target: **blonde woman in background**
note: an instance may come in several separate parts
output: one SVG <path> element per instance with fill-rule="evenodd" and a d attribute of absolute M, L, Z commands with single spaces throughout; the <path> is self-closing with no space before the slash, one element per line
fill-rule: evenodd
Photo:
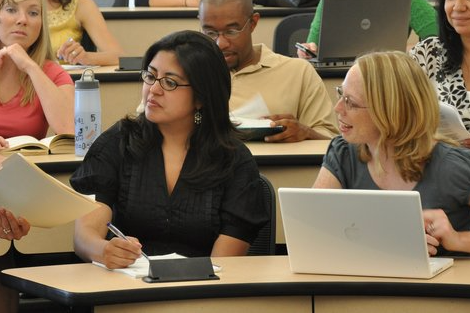
<path fill-rule="evenodd" d="M 72 79 L 55 61 L 50 44 L 45 11 L 45 3 L 40 0 L 0 0 L 0 149 L 8 145 L 8 137 L 28 134 L 40 139 L 45 136 L 49 127 L 56 133 L 73 133 L 74 127 L 73 110 L 74 88 Z M 4 240 L 18 240 L 29 232 L 30 226 L 28 222 L 20 217 L 16 217 L 6 209 L 0 207 L 0 237 Z M 0 285 L 0 312 L 16 312 L 18 308 L 18 292 Z M 0 257 L 0 270 L 16 266 L 16 256 L 12 248 L 6 254 Z"/>

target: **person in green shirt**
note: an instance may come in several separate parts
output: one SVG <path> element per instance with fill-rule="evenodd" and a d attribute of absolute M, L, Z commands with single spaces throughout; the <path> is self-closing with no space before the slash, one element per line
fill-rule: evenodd
<path fill-rule="evenodd" d="M 422 40 L 430 36 L 436 36 L 438 33 L 437 12 L 431 4 L 426 0 L 411 0 L 410 27 L 418 36 L 420 40 Z M 324 0 L 320 0 L 316 9 L 315 15 L 312 21 L 309 34 L 307 40 L 308 41 L 302 44 L 314 52 L 317 50 L 317 46 L 319 39 L 320 28 L 322 16 Z M 301 50 L 297 50 L 297 55 L 301 58 L 309 59 L 311 57 Z"/>

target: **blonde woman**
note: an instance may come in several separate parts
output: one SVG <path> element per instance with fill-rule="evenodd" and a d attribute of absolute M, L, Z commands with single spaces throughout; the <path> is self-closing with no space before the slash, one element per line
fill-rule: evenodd
<path fill-rule="evenodd" d="M 74 97 L 74 88 L 72 79 L 55 61 L 50 44 L 46 18 L 44 12 L 45 4 L 40 0 L 0 0 L 0 149 L 8 146 L 8 137 L 20 135 L 29 135 L 39 138 L 45 137 L 49 127 L 56 133 L 73 133 L 74 129 L 73 109 Z M 14 216 L 4 208 L 0 208 L 0 238 L 7 240 L 19 239 L 28 233 L 30 227 L 26 220 Z M 18 304 L 18 293 L 0 285 L 0 312 L 16 312 Z M 0 269 L 15 266 L 11 250 L 4 256 L 0 257 Z"/>
<path fill-rule="evenodd" d="M 436 132 L 439 122 L 439 112 L 437 96 L 432 85 L 426 75 L 415 61 L 404 52 L 379 52 L 360 57 L 349 71 L 342 85 L 337 88 L 339 99 L 335 107 L 339 122 L 340 136 L 332 140 L 313 188 L 377 189 L 394 190 L 415 190 L 420 191 L 428 240 L 428 250 L 431 255 L 457 255 L 470 253 L 470 210 L 469 206 L 470 186 L 470 150 L 450 145 L 436 138 Z"/>
<path fill-rule="evenodd" d="M 43 13 L 43 3 L 39 0 L 0 0 L 0 7 L 0 148 L 7 146 L 6 138 L 19 135 L 30 135 L 39 139 L 46 136 L 49 126 L 54 133 L 73 133 L 74 129 L 73 111 L 74 107 L 74 88 L 72 79 L 56 62 L 51 50 L 46 19 Z"/>

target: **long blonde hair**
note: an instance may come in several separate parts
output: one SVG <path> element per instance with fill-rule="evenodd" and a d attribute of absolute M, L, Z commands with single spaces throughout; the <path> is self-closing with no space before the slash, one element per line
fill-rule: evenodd
<path fill-rule="evenodd" d="M 435 90 L 428 78 L 416 62 L 403 52 L 395 51 L 391 52 L 375 52 L 359 57 L 356 62 L 362 74 L 364 89 L 365 99 L 369 106 L 370 115 L 380 133 L 378 153 L 388 153 L 387 147 L 393 145 L 393 155 L 386 155 L 393 159 L 402 178 L 406 181 L 418 181 L 422 178 L 423 164 L 429 159 L 436 140 L 436 133 L 439 123 L 439 109 L 437 95 Z M 360 159 L 365 162 L 372 160 L 372 156 L 366 145 L 360 145 Z"/>
<path fill-rule="evenodd" d="M 56 57 L 53 53 L 50 41 L 48 24 L 47 21 L 47 5 L 45 0 L 40 0 L 41 6 L 41 16 L 42 22 L 40 34 L 35 42 L 28 48 L 27 52 L 31 59 L 37 63 L 42 69 L 46 60 L 56 61 Z M 32 101 L 36 93 L 31 80 L 27 74 L 21 71 L 20 76 L 20 81 L 24 90 L 24 94 L 21 100 L 21 107 Z M 7 4 L 16 4 L 25 0 L 0 0 L 0 11 Z"/>

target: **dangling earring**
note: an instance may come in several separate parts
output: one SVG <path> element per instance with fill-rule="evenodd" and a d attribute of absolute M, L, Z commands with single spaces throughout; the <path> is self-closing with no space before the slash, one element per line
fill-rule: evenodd
<path fill-rule="evenodd" d="M 196 125 L 200 125 L 202 122 L 202 116 L 203 118 L 201 111 L 201 109 L 196 109 L 194 116 L 194 122 Z"/>

